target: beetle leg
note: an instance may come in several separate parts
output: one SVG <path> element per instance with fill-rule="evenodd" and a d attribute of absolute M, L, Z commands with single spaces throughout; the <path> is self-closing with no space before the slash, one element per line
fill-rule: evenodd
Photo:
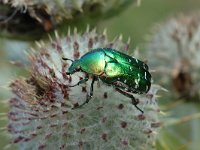
<path fill-rule="evenodd" d="M 93 95 L 93 88 L 94 82 L 98 79 L 95 77 L 93 77 L 90 88 L 90 93 L 91 94 L 87 95 L 86 101 L 80 105 L 75 107 L 76 108 L 72 108 L 74 109 L 82 107 L 84 105 L 89 102 Z"/>
<path fill-rule="evenodd" d="M 86 78 L 79 81 L 79 82 L 74 85 L 70 85 L 69 87 L 74 87 L 87 82 L 88 80 L 88 78 Z"/>
<path fill-rule="evenodd" d="M 88 96 L 92 97 L 93 95 L 93 88 L 94 82 L 98 79 L 95 77 L 94 76 L 90 87 L 90 95 Z"/>
<path fill-rule="evenodd" d="M 115 88 L 118 92 L 130 98 L 131 98 L 133 106 L 134 105 L 141 113 L 145 113 L 136 105 L 140 102 L 138 101 L 137 101 L 133 95 L 127 92 L 122 90 L 123 89 L 117 88 Z"/>

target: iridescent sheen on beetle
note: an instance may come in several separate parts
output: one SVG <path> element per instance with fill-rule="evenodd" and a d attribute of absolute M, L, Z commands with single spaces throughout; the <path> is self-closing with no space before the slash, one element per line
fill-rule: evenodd
<path fill-rule="evenodd" d="M 149 91 L 151 84 L 151 74 L 149 73 L 147 64 L 137 59 L 116 50 L 109 48 L 99 48 L 90 51 L 77 60 L 73 60 L 66 58 L 62 58 L 65 60 L 70 60 L 73 62 L 72 63 L 68 70 L 67 74 L 69 75 L 74 73 L 80 71 L 84 72 L 90 75 L 92 75 L 93 78 L 90 89 L 90 94 L 89 94 L 87 99 L 86 100 L 83 104 L 78 107 L 80 107 L 89 102 L 93 94 L 93 85 L 95 81 L 99 79 L 101 80 L 108 85 L 112 85 L 117 91 L 126 96 L 131 98 L 132 100 L 133 105 L 142 112 L 143 112 L 138 106 L 137 108 L 138 101 L 134 98 L 133 93 L 137 93 L 139 94 L 146 93 Z M 84 78 L 86 79 L 81 80 L 76 84 L 72 86 L 71 87 L 84 83 L 88 80 L 88 78 Z"/>

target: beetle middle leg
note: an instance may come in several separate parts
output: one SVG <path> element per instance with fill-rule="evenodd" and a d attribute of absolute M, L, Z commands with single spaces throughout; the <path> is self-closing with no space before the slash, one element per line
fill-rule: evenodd
<path fill-rule="evenodd" d="M 137 106 L 139 102 L 139 101 L 135 99 L 135 97 L 131 94 L 127 92 L 122 90 L 123 89 L 117 88 L 115 88 L 118 92 L 130 98 L 131 98 L 133 106 L 134 105 L 141 113 L 145 113 Z"/>
<path fill-rule="evenodd" d="M 90 88 L 90 93 L 91 94 L 87 95 L 86 101 L 80 105 L 73 108 L 74 109 L 82 107 L 84 105 L 90 101 L 93 95 L 93 89 L 94 83 L 97 79 L 97 77 L 93 77 Z"/>

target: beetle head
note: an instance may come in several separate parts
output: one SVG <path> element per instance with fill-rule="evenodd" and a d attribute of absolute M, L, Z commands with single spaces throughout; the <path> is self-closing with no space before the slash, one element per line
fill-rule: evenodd
<path fill-rule="evenodd" d="M 61 58 L 64 60 L 70 60 L 72 63 L 68 69 L 68 72 L 65 73 L 68 75 L 73 74 L 75 72 L 79 71 L 80 69 L 79 61 L 78 60 L 74 60 L 67 58 Z"/>
<path fill-rule="evenodd" d="M 75 72 L 79 71 L 80 69 L 79 61 L 78 60 L 74 60 L 76 61 L 73 61 L 69 68 L 68 69 L 67 75 L 68 74 L 69 75 L 74 73 Z"/>

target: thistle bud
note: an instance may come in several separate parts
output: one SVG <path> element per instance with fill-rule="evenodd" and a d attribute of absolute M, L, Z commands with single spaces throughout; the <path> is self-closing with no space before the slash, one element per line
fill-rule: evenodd
<path fill-rule="evenodd" d="M 76 106 L 81 104 L 85 101 L 90 88 L 91 78 L 86 83 L 73 87 L 69 87 L 80 81 L 86 74 L 82 72 L 77 72 L 71 75 L 65 75 L 71 62 L 69 61 L 63 61 L 62 58 L 77 59 L 84 54 L 93 49 L 101 47 L 107 47 L 114 48 L 128 54 L 128 43 L 124 43 L 121 36 L 110 42 L 107 40 L 107 36 L 105 32 L 101 34 L 97 34 L 95 30 L 89 31 L 88 29 L 85 33 L 80 34 L 76 31 L 72 34 L 69 33 L 66 37 L 60 37 L 56 33 L 56 37 L 48 43 L 40 42 L 37 48 L 31 50 L 28 55 L 30 62 L 28 69 L 31 74 L 27 77 L 20 77 L 12 82 L 10 86 L 14 95 L 10 100 L 10 109 L 8 115 L 9 123 L 8 130 L 12 138 L 12 143 L 17 145 L 19 149 L 66 149 L 75 150 L 79 149 L 84 150 L 109 150 L 113 149 L 117 150 L 142 149 L 152 149 L 152 145 L 155 141 L 156 134 L 160 125 L 158 117 L 159 109 L 156 100 L 156 93 L 161 88 L 157 85 L 153 85 L 147 94 L 139 95 L 133 94 L 139 101 L 138 106 L 145 112 L 143 114 L 135 108 L 130 99 L 116 91 L 112 86 L 108 86 L 100 81 L 94 83 L 94 93 L 92 98 L 89 103 L 80 108 L 72 109 Z"/>
<path fill-rule="evenodd" d="M 200 50 L 199 52 L 200 44 L 200 14 L 195 14 L 193 15 L 185 16 L 181 16 L 176 18 L 172 18 L 167 21 L 158 27 L 155 31 L 151 38 L 148 42 L 146 49 L 147 49 L 147 58 L 155 57 L 150 61 L 150 65 L 153 70 L 156 70 L 155 77 L 156 75 L 156 82 L 158 82 L 166 88 L 171 91 L 172 95 L 175 97 L 183 98 L 187 100 L 199 100 L 200 96 L 200 86 L 199 82 L 200 78 L 199 73 L 200 67 L 199 63 L 200 57 Z"/>

